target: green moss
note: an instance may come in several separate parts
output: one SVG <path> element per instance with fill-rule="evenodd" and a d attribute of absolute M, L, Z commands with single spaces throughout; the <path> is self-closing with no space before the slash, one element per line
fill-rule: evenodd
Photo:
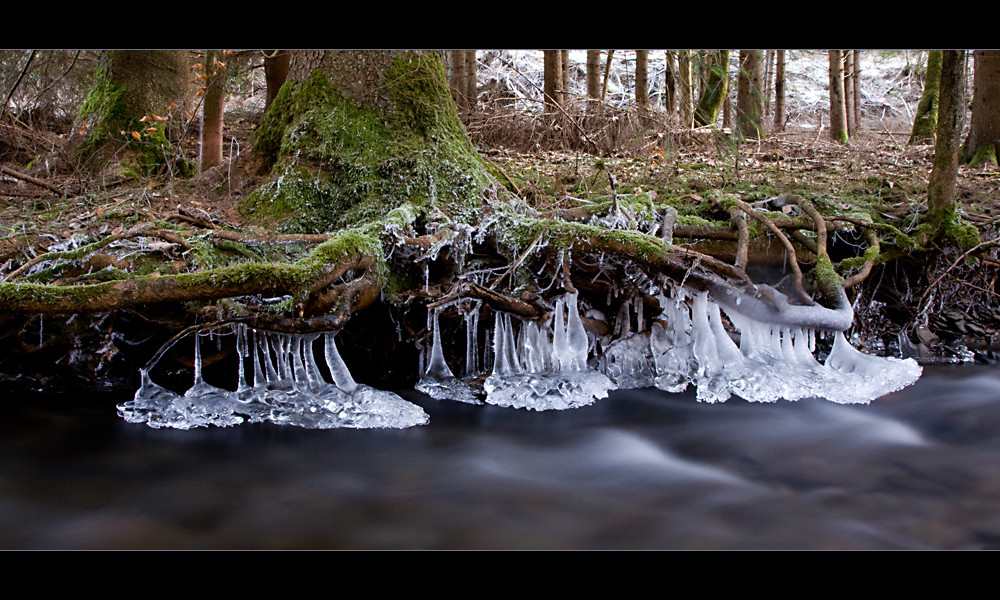
<path fill-rule="evenodd" d="M 397 58 L 383 75 L 386 91 L 391 101 L 389 107 L 363 106 L 344 97 L 318 69 L 302 82 L 284 85 L 255 135 L 254 146 L 270 167 L 270 181 L 253 192 L 241 205 L 240 211 L 252 221 L 288 232 L 326 232 L 375 222 L 408 203 L 417 210 L 446 205 L 448 218 L 473 223 L 477 217 L 483 190 L 492 186 L 487 167 L 470 142 L 459 119 L 439 60 L 431 54 L 407 53 Z"/>
<path fill-rule="evenodd" d="M 814 280 L 819 291 L 825 295 L 827 290 L 833 290 L 841 286 L 844 280 L 837 272 L 828 256 L 824 254 L 818 256 L 815 264 L 811 272 Z"/>

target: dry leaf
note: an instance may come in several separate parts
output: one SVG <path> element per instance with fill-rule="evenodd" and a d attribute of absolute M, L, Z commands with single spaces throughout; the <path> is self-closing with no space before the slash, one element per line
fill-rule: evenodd
<path fill-rule="evenodd" d="M 131 133 L 132 137 L 136 139 L 137 140 L 141 140 L 141 136 L 139 132 L 137 131 L 132 131 Z"/>
<path fill-rule="evenodd" d="M 102 217 L 105 213 L 105 211 L 103 207 L 98 207 L 95 211 L 95 215 L 98 217 Z"/>

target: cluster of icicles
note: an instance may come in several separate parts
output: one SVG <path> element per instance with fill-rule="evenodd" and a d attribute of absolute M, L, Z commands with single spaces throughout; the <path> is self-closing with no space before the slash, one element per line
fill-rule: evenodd
<path fill-rule="evenodd" d="M 610 390 L 656 387 L 674 394 L 694 385 L 699 402 L 721 402 L 734 395 L 756 403 L 817 397 L 840 403 L 864 403 L 912 384 L 921 375 L 921 368 L 914 360 L 871 356 L 855 350 L 840 331 L 826 331 L 764 323 L 730 310 L 725 314 L 739 334 L 739 344 L 733 340 L 723 320 L 722 309 L 703 292 L 693 294 L 678 286 L 658 295 L 661 312 L 647 330 L 644 326 L 641 297 L 623 304 L 613 335 L 602 339 L 584 331 L 574 292 L 556 302 L 554 314 L 545 321 L 521 321 L 518 334 L 510 315 L 497 313 L 492 342 L 493 367 L 484 384 L 487 404 L 541 410 L 576 408 L 606 397 Z M 452 373 L 444 361 L 436 312 L 433 317 L 433 346 L 418 389 L 436 398 L 475 402 L 472 391 Z M 814 357 L 817 336 L 833 336 L 832 348 L 822 364 Z M 475 325 L 467 320 L 469 335 L 467 346 L 475 348 Z M 637 332 L 629 331 L 634 311 Z M 474 368 L 467 367 L 467 374 L 474 374 Z"/>
<path fill-rule="evenodd" d="M 577 408 L 607 397 L 610 390 L 654 387 L 676 394 L 693 385 L 698 401 L 721 402 L 734 395 L 756 403 L 817 397 L 840 403 L 864 403 L 912 384 L 922 372 L 915 360 L 870 356 L 855 350 L 840 331 L 829 332 L 761 322 L 727 309 L 728 322 L 739 334 L 738 344 L 727 329 L 722 309 L 703 292 L 693 294 L 678 286 L 657 295 L 661 313 L 645 328 L 641 297 L 623 304 L 612 335 L 600 338 L 585 330 L 575 292 L 556 299 L 553 312 L 543 321 L 527 321 L 497 311 L 490 341 L 480 353 L 478 339 L 480 301 L 465 299 L 453 303 L 464 315 L 467 334 L 465 378 L 456 377 L 444 358 L 438 315 L 449 304 L 428 312 L 428 325 L 433 341 L 421 363 L 418 390 L 436 399 L 481 403 L 467 381 L 487 374 L 482 384 L 487 404 L 542 411 Z M 277 334 L 238 328 L 237 332 L 239 362 L 237 390 L 230 391 L 211 386 L 202 379 L 200 345 L 195 341 L 195 385 L 181 396 L 154 384 L 145 370 L 134 400 L 118 406 L 121 415 L 128 421 L 163 427 L 229 426 L 245 422 L 269 422 L 313 428 L 402 428 L 429 422 L 424 410 L 392 393 L 357 384 L 339 355 L 333 334 Z M 815 358 L 816 338 L 825 335 L 833 336 L 832 348 L 822 364 Z M 314 358 L 314 342 L 321 338 L 331 383 L 325 380 Z M 245 366 L 252 357 L 252 382 Z M 635 315 L 636 331 L 629 331 Z"/>
<path fill-rule="evenodd" d="M 127 422 L 144 423 L 155 428 L 166 427 L 182 429 L 209 426 L 230 426 L 245 423 L 269 422 L 318 429 L 341 428 L 403 428 L 427 423 L 429 418 L 422 408 L 392 393 L 356 383 L 339 353 L 333 333 L 283 334 L 253 330 L 238 324 L 237 329 L 238 378 L 236 391 L 231 391 L 210 385 L 203 378 L 199 335 L 195 335 L 194 385 L 181 396 L 151 381 L 147 369 L 141 371 L 141 385 L 133 400 L 118 406 L 119 413 Z M 334 383 L 327 383 L 315 359 L 313 343 L 322 338 L 326 367 Z M 252 361 L 251 382 L 246 364 Z"/>

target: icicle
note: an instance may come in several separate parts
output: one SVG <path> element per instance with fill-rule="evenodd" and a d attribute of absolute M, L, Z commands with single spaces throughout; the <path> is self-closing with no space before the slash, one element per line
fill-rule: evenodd
<path fill-rule="evenodd" d="M 335 341 L 335 334 L 327 332 L 325 335 L 325 358 L 332 377 L 336 386 L 345 392 L 349 393 L 353 393 L 357 390 L 358 386 L 339 353 Z"/>
<path fill-rule="evenodd" d="M 439 314 L 440 308 L 433 310 L 432 347 L 430 361 L 424 374 L 438 381 L 455 377 L 446 362 L 443 353 L 439 324 Z"/>

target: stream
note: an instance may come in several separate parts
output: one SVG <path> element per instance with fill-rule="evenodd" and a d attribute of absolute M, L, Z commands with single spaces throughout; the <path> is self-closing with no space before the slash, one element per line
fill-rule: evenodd
<path fill-rule="evenodd" d="M 435 400 L 416 392 L 399 393 L 429 413 L 430 424 L 411 428 L 311 430 L 268 423 L 184 431 L 126 423 L 115 412 L 122 395 L 3 394 L 4 419 L 0 423 L 0 549 L 996 549 L 1000 542 L 1000 365 L 927 366 L 918 383 L 866 405 L 840 405 L 821 400 L 752 404 L 735 398 L 720 404 L 698 403 L 693 392 L 670 394 L 654 389 L 616 391 L 593 405 L 573 410 L 540 412 Z"/>

